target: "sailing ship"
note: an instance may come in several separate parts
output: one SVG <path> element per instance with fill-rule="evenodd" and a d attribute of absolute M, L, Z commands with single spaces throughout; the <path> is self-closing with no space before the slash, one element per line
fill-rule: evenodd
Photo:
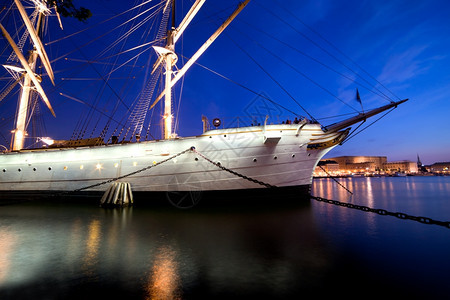
<path fill-rule="evenodd" d="M 14 0 L 13 11 L 19 11 L 25 31 L 17 43 L 18 34 L 10 35 L 4 26 L 0 25 L 4 37 L 12 53 L 8 64 L 2 65 L 14 78 L 11 86 L 2 91 L 2 99 L 18 85 L 20 94 L 10 147 L 3 145 L 4 150 L 0 155 L 0 191 L 3 196 L 31 196 L 39 194 L 102 195 L 115 183 L 124 181 L 134 194 L 160 193 L 165 194 L 171 202 L 181 206 L 186 198 L 189 206 L 196 204 L 198 193 L 221 192 L 244 192 L 259 195 L 290 193 L 298 197 L 309 194 L 313 172 L 319 161 L 325 154 L 349 137 L 351 126 L 365 121 L 370 117 L 395 108 L 406 100 L 392 101 L 388 104 L 327 126 L 320 124 L 316 119 L 303 117 L 293 122 L 276 122 L 268 116 L 254 124 L 224 128 L 222 120 L 215 118 L 212 122 L 203 117 L 203 132 L 195 136 L 181 137 L 176 134 L 173 108 L 173 89 L 187 71 L 247 5 L 249 0 L 241 2 L 233 12 L 183 66 L 178 69 L 177 64 L 180 57 L 175 47 L 180 41 L 181 36 L 204 4 L 206 0 L 196 0 L 179 24 L 175 24 L 175 0 L 164 0 L 151 6 L 163 15 L 156 42 L 150 45 L 156 54 L 156 59 L 151 65 L 151 69 L 145 77 L 157 74 L 163 83 L 160 87 L 155 79 L 150 79 L 143 90 L 145 94 L 129 113 L 133 120 L 133 128 L 128 127 L 131 138 L 121 138 L 121 132 L 115 131 L 109 137 L 103 136 L 85 138 L 73 137 L 69 140 L 52 140 L 43 136 L 36 140 L 43 145 L 26 146 L 25 140 L 32 112 L 41 99 L 52 114 L 57 115 L 41 84 L 45 80 L 55 81 L 54 72 L 40 35 L 44 32 L 46 18 L 57 13 L 42 0 L 22 1 L 32 7 L 30 15 L 20 0 Z M 161 117 L 162 139 L 143 139 L 143 120 L 148 111 L 158 105 L 162 106 Z M 32 48 L 27 58 L 23 50 L 26 39 L 31 41 Z M 144 6 L 152 1 L 143 1 L 139 6 Z M 43 74 L 38 75 L 36 70 L 43 70 Z M 152 201 L 152 197 L 145 197 L 146 201 Z"/>

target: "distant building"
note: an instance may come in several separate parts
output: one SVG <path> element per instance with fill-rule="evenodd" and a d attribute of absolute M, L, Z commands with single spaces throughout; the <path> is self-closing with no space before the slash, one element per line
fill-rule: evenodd
<path fill-rule="evenodd" d="M 334 176 L 356 174 L 363 174 L 368 176 L 376 174 L 387 174 L 402 173 L 409 174 L 418 172 L 418 163 L 405 160 L 406 161 L 387 162 L 387 156 L 342 156 L 340 157 L 335 157 L 321 160 L 315 170 L 314 176 L 319 177 L 327 176 L 331 175 Z M 443 166 L 442 169 L 446 167 L 448 172 L 450 163 L 447 163 L 447 166 Z M 442 167 L 436 167 L 440 169 Z"/>
<path fill-rule="evenodd" d="M 385 163 L 384 166 L 384 170 L 388 173 L 393 173 L 397 172 L 404 173 L 417 173 L 418 171 L 418 167 L 416 162 L 409 161 L 405 160 L 406 161 L 389 162 Z"/>
<path fill-rule="evenodd" d="M 330 160 L 320 160 L 314 172 L 314 176 L 319 177 L 333 176 L 337 176 L 340 174 L 340 170 L 339 165 L 336 161 Z"/>
<path fill-rule="evenodd" d="M 450 174 L 450 162 L 437 162 L 429 166 L 427 166 L 427 169 L 429 169 L 429 171 L 435 173 Z"/>
<path fill-rule="evenodd" d="M 341 172 L 354 173 L 364 173 L 368 172 L 372 173 L 381 171 L 383 169 L 383 165 L 387 162 L 387 156 L 342 156 L 340 157 L 329 158 L 329 159 L 338 163 Z"/>

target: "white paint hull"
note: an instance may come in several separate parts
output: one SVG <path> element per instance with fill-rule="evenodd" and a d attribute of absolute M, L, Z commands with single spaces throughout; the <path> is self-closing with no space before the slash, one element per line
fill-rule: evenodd
<path fill-rule="evenodd" d="M 214 130 L 206 132 L 200 136 L 167 140 L 89 147 L 30 150 L 0 154 L 0 191 L 18 192 L 37 191 L 49 192 L 54 191 L 63 191 L 72 192 L 77 190 L 103 192 L 109 187 L 110 182 L 120 177 L 117 181 L 130 182 L 133 192 L 191 191 L 212 191 L 268 188 L 264 184 L 279 187 L 310 186 L 314 169 L 317 163 L 336 143 L 327 148 L 315 149 L 307 146 L 316 140 L 329 140 L 336 137 L 336 133 L 332 135 L 325 135 L 318 124 L 272 125 Z M 226 168 L 236 173 L 224 170 L 204 159 L 199 153 Z M 190 150 L 171 159 L 167 159 L 194 146 L 197 152 Z M 243 175 L 260 183 L 242 177 Z"/>

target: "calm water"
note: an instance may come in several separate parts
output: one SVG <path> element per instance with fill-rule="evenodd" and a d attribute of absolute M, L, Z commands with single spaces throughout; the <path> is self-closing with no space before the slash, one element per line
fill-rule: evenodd
<path fill-rule="evenodd" d="M 311 200 L 304 200 L 304 204 L 289 208 L 276 208 L 252 211 L 235 206 L 231 208 L 197 208 L 187 211 L 181 211 L 174 208 L 131 207 L 126 209 L 102 209 L 95 203 L 90 204 L 30 202 L 0 206 L 0 299 L 80 299 L 115 297 L 130 299 L 153 299 L 246 298 L 253 296 L 276 299 L 293 299 L 342 295 L 348 298 L 398 296 L 421 296 L 429 298 L 448 297 L 450 290 L 450 230 L 444 227 L 365 212 Z M 340 180 L 344 185 L 354 192 L 352 196 L 330 179 L 318 179 L 314 182 L 313 195 L 418 216 L 423 216 L 442 221 L 450 221 L 450 177 L 404 177 L 400 178 L 357 178 Z"/>

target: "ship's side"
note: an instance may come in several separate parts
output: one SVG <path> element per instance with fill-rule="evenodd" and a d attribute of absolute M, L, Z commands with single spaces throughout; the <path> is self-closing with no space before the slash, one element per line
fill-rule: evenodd
<path fill-rule="evenodd" d="M 293 124 L 291 125 L 273 125 L 211 130 L 199 136 L 193 137 L 135 143 L 95 146 L 91 147 L 44 149 L 4 153 L 0 156 L 0 189 L 2 193 L 13 192 L 27 193 L 46 192 L 67 192 L 74 193 L 78 191 L 97 192 L 104 192 L 112 181 L 129 182 L 133 192 L 209 191 L 248 190 L 275 187 L 300 187 L 308 191 L 311 184 L 313 171 L 318 161 L 344 137 L 346 132 L 324 133 L 319 124 Z"/>

